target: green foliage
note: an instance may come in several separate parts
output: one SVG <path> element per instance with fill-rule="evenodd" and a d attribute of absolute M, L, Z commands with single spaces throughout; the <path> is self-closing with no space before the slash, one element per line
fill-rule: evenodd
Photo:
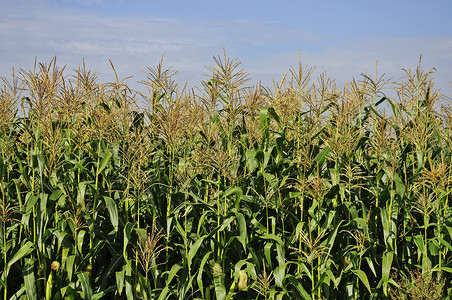
<path fill-rule="evenodd" d="M 340 89 L 322 74 L 317 81 L 311 81 L 312 70 L 299 65 L 271 91 L 260 86 L 244 87 L 249 78 L 237 60 L 228 59 L 224 53 L 209 70 L 213 74 L 197 93 L 179 87 L 172 79 L 174 72 L 159 65 L 149 69 L 149 77 L 143 83 L 147 93 L 133 91 L 121 80 L 102 85 L 94 74 L 80 68 L 73 77 L 66 77 L 53 59 L 49 65 L 38 64 L 33 71 L 23 72 L 10 85 L 5 78 L 0 101 L 8 105 L 0 117 L 0 289 L 4 299 L 310 299 L 380 299 L 418 297 L 420 290 L 433 299 L 442 299 L 452 291 L 452 211 L 449 204 L 452 184 L 451 106 L 436 107 L 444 99 L 434 88 L 429 74 L 418 67 L 414 73 L 408 70 L 403 82 L 396 87 L 399 99 L 389 99 L 381 91 L 390 83 L 377 76 L 373 79 L 366 75 Z"/>

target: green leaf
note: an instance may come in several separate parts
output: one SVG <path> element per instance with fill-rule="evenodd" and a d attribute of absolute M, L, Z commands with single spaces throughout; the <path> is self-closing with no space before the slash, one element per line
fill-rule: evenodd
<path fill-rule="evenodd" d="M 124 270 L 118 271 L 115 274 L 116 282 L 118 293 L 120 296 L 122 293 L 122 291 L 124 287 L 125 275 L 125 265 L 123 269 Z"/>
<path fill-rule="evenodd" d="M 40 153 L 35 156 L 38 162 L 39 174 L 41 178 L 44 176 L 44 172 L 45 160 L 42 154 Z"/>
<path fill-rule="evenodd" d="M 329 270 L 329 269 L 325 271 L 326 276 L 334 283 L 334 288 L 338 289 L 336 288 L 338 287 L 341 280 L 341 276 L 340 275 L 336 278 L 331 270 Z"/>
<path fill-rule="evenodd" d="M 97 293 L 93 294 L 92 298 L 90 299 L 92 300 L 96 300 L 103 299 L 105 295 L 105 294 L 109 293 L 109 292 L 114 290 L 114 287 L 109 287 L 109 288 Z"/>
<path fill-rule="evenodd" d="M 395 253 L 391 251 L 387 251 L 383 253 L 382 270 L 383 292 L 384 290 L 384 292 L 387 297 L 387 288 L 389 281 L 390 274 L 393 258 Z"/>
<path fill-rule="evenodd" d="M 286 264 L 285 259 L 285 249 L 284 244 L 277 243 L 276 246 L 277 255 L 276 257 L 278 262 L 280 266 L 282 266 Z"/>
<path fill-rule="evenodd" d="M 440 267 L 436 268 L 436 267 L 431 270 L 433 271 L 444 271 L 450 273 L 452 273 L 452 267 L 445 267 L 444 266 Z"/>
<path fill-rule="evenodd" d="M 243 193 L 241 188 L 236 186 L 231 186 L 224 192 L 223 197 L 224 199 L 232 194 L 236 194 L 236 197 L 240 197 Z"/>
<path fill-rule="evenodd" d="M 169 272 L 168 278 L 166 280 L 166 285 L 162 291 L 158 299 L 160 300 L 167 299 L 167 294 L 171 285 L 171 281 L 182 267 L 180 265 L 176 264 L 175 265 L 174 264 Z"/>
<path fill-rule="evenodd" d="M 169 287 L 167 286 L 166 285 L 160 294 L 159 298 L 157 299 L 159 300 L 163 300 L 168 299 L 167 295 L 169 291 Z"/>
<path fill-rule="evenodd" d="M 243 192 L 241 188 L 236 186 L 231 186 L 233 187 L 229 187 L 225 192 L 224 191 L 223 198 L 227 198 L 229 196 L 233 194 L 235 194 L 235 205 L 236 209 L 238 209 Z"/>
<path fill-rule="evenodd" d="M 425 256 L 426 255 L 427 255 L 424 243 L 424 239 L 423 235 L 419 235 L 421 234 L 414 236 L 414 241 L 416 245 L 417 246 L 420 253 Z"/>
<path fill-rule="evenodd" d="M 394 181 L 396 186 L 396 190 L 397 194 L 401 197 L 403 197 L 405 192 L 405 186 L 402 180 L 396 172 L 394 175 Z"/>
<path fill-rule="evenodd" d="M 35 195 L 32 195 L 30 191 L 25 197 L 26 206 L 25 211 L 26 215 L 27 214 L 31 213 L 34 206 L 37 202 L 39 199 L 39 197 Z"/>
<path fill-rule="evenodd" d="M 293 276 L 292 275 L 288 275 L 287 278 L 288 281 L 295 287 L 299 294 L 299 295 L 296 296 L 301 296 L 302 298 L 306 300 L 310 300 L 312 299 L 311 297 L 303 287 L 301 283 Z"/>
<path fill-rule="evenodd" d="M 86 186 L 94 182 L 92 181 L 84 181 L 78 183 L 77 203 L 78 204 L 84 203 L 85 200 Z"/>
<path fill-rule="evenodd" d="M 361 281 L 365 286 L 368 289 L 369 293 L 372 293 L 368 279 L 366 274 L 361 270 L 351 270 Z"/>
<path fill-rule="evenodd" d="M 102 159 L 97 170 L 97 175 L 99 175 L 105 168 L 107 164 L 110 160 L 111 156 L 112 158 L 112 153 L 110 152 L 106 152 L 105 156 Z"/>
<path fill-rule="evenodd" d="M 12 300 L 25 299 L 21 296 L 26 292 L 26 290 L 25 286 L 23 286 L 8 300 Z"/>
<path fill-rule="evenodd" d="M 384 208 L 380 208 L 380 215 L 383 227 L 384 240 L 386 248 L 389 250 L 393 251 L 395 247 L 395 237 L 397 233 L 397 229 L 396 225 L 392 219 L 388 210 Z"/>
<path fill-rule="evenodd" d="M 46 291 L 45 289 L 46 300 L 50 300 L 52 296 L 53 277 L 53 275 L 52 270 L 48 277 L 46 284 Z"/>
<path fill-rule="evenodd" d="M 310 168 L 308 172 L 308 174 L 312 174 L 316 169 L 317 171 L 318 166 L 322 166 L 323 165 L 331 150 L 329 147 L 325 147 L 316 157 Z"/>
<path fill-rule="evenodd" d="M 200 290 L 203 297 L 204 297 L 204 290 L 202 277 L 204 269 L 204 267 L 211 254 L 214 252 L 212 251 L 210 251 L 206 253 L 200 263 L 198 272 L 197 277 L 197 281 L 199 289 Z"/>
<path fill-rule="evenodd" d="M 273 119 L 274 119 L 278 126 L 280 126 L 280 119 L 275 110 L 273 107 L 269 107 L 268 110 L 268 112 Z"/>
<path fill-rule="evenodd" d="M 235 217 L 233 216 L 230 217 L 224 220 L 223 221 L 221 225 L 218 230 L 218 231 L 222 231 L 226 228 L 230 226 L 230 225 L 235 219 Z"/>
<path fill-rule="evenodd" d="M 123 231 L 124 231 L 123 250 L 123 255 L 124 259 L 128 260 L 127 253 L 127 247 L 129 243 L 129 241 L 132 237 L 132 233 L 135 225 L 130 222 L 128 222 L 125 226 Z"/>
<path fill-rule="evenodd" d="M 128 300 L 132 300 L 134 299 L 134 295 L 132 287 L 133 282 L 132 273 L 132 260 L 126 260 L 125 271 L 125 290 L 126 296 Z"/>
<path fill-rule="evenodd" d="M 169 273 L 169 275 L 166 281 L 166 284 L 169 285 L 174 277 L 182 267 L 180 265 L 176 264 L 174 265 L 173 265 Z"/>
<path fill-rule="evenodd" d="M 96 257 L 106 243 L 106 241 L 104 240 L 96 240 L 96 244 L 91 248 L 89 250 L 87 254 L 83 256 L 83 258 L 82 260 L 79 264 L 77 268 L 80 270 L 82 268 L 84 268 L 91 262 L 89 261 Z"/>
<path fill-rule="evenodd" d="M 79 252 L 80 253 L 82 253 L 84 237 L 86 233 L 86 231 L 82 229 L 82 230 L 79 231 L 77 235 L 76 245 Z"/>
<path fill-rule="evenodd" d="M 374 264 L 374 262 L 373 262 L 371 257 L 365 256 L 365 258 L 369 267 L 371 270 L 374 276 L 377 276 L 377 274 Z"/>
<path fill-rule="evenodd" d="M 187 263 L 189 268 L 191 268 L 191 263 L 193 258 L 196 254 L 199 248 L 203 242 L 205 237 L 206 236 L 204 236 L 200 238 L 191 246 L 187 256 Z"/>
<path fill-rule="evenodd" d="M 279 287 L 283 287 L 284 280 L 286 276 L 286 268 L 288 263 L 286 262 L 287 263 L 279 264 L 273 271 L 274 278 L 275 280 L 275 284 Z"/>
<path fill-rule="evenodd" d="M 22 273 L 24 277 L 24 284 L 26 289 L 27 299 L 28 299 L 32 300 L 37 299 L 37 295 L 35 283 L 34 268 L 34 260 L 30 258 L 28 258 L 27 257 L 25 266 L 22 272 Z"/>
<path fill-rule="evenodd" d="M 259 117 L 261 128 L 262 129 L 266 131 L 269 125 L 268 117 L 268 113 L 269 107 L 265 107 L 260 110 Z"/>
<path fill-rule="evenodd" d="M 337 223 L 333 232 L 329 234 L 328 233 L 328 238 L 326 244 L 326 246 L 328 250 L 328 254 L 330 254 L 333 248 L 338 231 L 343 222 L 345 222 L 345 220 L 342 220 Z M 331 214 L 334 211 L 330 211 Z"/>
<path fill-rule="evenodd" d="M 264 247 L 264 254 L 267 261 L 271 268 L 272 265 L 271 260 L 271 248 L 272 248 L 274 244 L 271 242 L 267 242 Z"/>
<path fill-rule="evenodd" d="M 119 219 L 118 214 L 118 210 L 116 202 L 111 198 L 106 196 L 104 196 L 104 199 L 110 216 L 110 220 L 114 228 L 115 232 L 119 231 L 118 230 Z"/>
<path fill-rule="evenodd" d="M 15 254 L 12 258 L 13 259 L 9 260 L 7 264 L 6 275 L 7 276 L 12 265 L 16 262 L 29 254 L 34 250 L 34 246 L 32 242 L 30 241 L 29 241 L 21 247 Z"/>
<path fill-rule="evenodd" d="M 243 247 L 245 254 L 247 253 L 248 238 L 247 229 L 246 223 L 244 215 L 238 212 L 236 212 L 236 217 L 239 227 L 239 232 L 240 236 L 236 238 L 241 242 L 241 243 Z"/>
<path fill-rule="evenodd" d="M 277 242 L 278 244 L 283 245 L 284 245 L 284 243 L 282 239 L 278 236 L 274 234 L 264 234 L 260 236 L 263 239 L 273 240 Z"/>
<path fill-rule="evenodd" d="M 447 247 L 451 252 L 452 250 L 452 245 L 448 242 L 440 237 L 437 237 L 437 238 L 441 243 L 442 244 Z"/>
<path fill-rule="evenodd" d="M 59 196 L 63 195 L 63 191 L 59 189 L 58 190 L 54 190 L 50 196 L 49 199 L 52 201 L 56 201 L 61 197 Z"/>
<path fill-rule="evenodd" d="M 76 256 L 74 255 L 69 255 L 71 256 L 67 256 L 66 263 L 66 269 L 68 274 L 68 278 L 71 282 L 72 279 L 72 276 L 74 272 L 74 265 Z"/>
<path fill-rule="evenodd" d="M 89 276 L 87 272 L 80 272 L 82 273 L 78 273 L 77 276 L 80 281 L 82 289 L 83 295 L 84 295 L 84 299 L 92 299 L 93 293 L 92 288 L 90 282 Z"/>
<path fill-rule="evenodd" d="M 255 159 L 257 151 L 256 149 L 247 149 L 245 153 L 246 167 L 249 173 L 255 172 L 254 171 L 258 165 L 256 159 Z"/>
<path fill-rule="evenodd" d="M 121 253 L 116 253 L 114 257 L 112 258 L 110 263 L 108 267 L 104 273 L 103 271 L 101 285 L 101 290 L 105 289 L 105 288 L 111 279 L 111 276 L 112 278 L 114 272 L 117 273 L 116 270 L 120 268 L 122 263 L 124 262 L 124 259 Z"/>

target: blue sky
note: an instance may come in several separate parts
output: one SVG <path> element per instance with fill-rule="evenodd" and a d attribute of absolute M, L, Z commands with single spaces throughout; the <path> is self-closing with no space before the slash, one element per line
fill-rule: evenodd
<path fill-rule="evenodd" d="M 452 68 L 452 0 L 404 0 L 380 1 L 354 0 L 294 1 L 290 0 L 270 1 L 209 1 L 79 0 L 0 0 L 0 76 L 10 77 L 12 68 L 28 70 L 32 68 L 36 56 L 39 62 L 48 62 L 56 54 L 58 64 L 67 66 L 68 73 L 79 66 L 84 58 L 88 69 L 98 72 L 103 81 L 114 80 L 108 59 L 112 60 L 120 77 L 134 76 L 126 81 L 135 88 L 137 81 L 145 79 L 147 67 L 156 65 L 164 54 L 164 65 L 178 70 L 177 80 L 181 82 L 189 81 L 190 86 L 199 85 L 200 80 L 207 80 L 205 66 L 213 64 L 212 56 L 221 55 L 224 47 L 228 56 L 242 61 L 242 67 L 247 70 L 254 82 L 260 80 L 266 85 L 270 85 L 273 79 L 278 81 L 292 66 L 297 66 L 299 53 L 303 65 L 316 66 L 316 75 L 324 71 L 340 85 L 355 78 L 359 78 L 361 73 L 375 74 L 375 62 L 379 60 L 379 72 L 396 79 L 404 75 L 402 68 L 416 68 L 421 53 L 423 69 L 436 68 L 435 83 L 446 93 L 451 93 Z"/>

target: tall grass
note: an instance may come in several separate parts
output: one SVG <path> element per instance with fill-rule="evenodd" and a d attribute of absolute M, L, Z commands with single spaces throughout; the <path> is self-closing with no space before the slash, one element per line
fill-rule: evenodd
<path fill-rule="evenodd" d="M 389 81 L 377 73 L 339 87 L 324 74 L 313 79 L 313 69 L 299 64 L 268 89 L 260 85 L 248 86 L 249 77 L 237 59 L 229 59 L 224 52 L 208 69 L 210 76 L 196 91 L 178 85 L 173 78 L 176 72 L 160 64 L 150 68 L 141 92 L 130 89 L 123 78 L 104 84 L 83 65 L 70 76 L 53 60 L 48 64 L 36 63 L 32 71 L 22 71 L 10 80 L 3 78 L 0 96 L 0 287 L 3 299 L 184 299 L 383 299 L 428 296 L 444 300 L 452 291 L 452 212 L 449 205 L 452 183 L 451 158 L 452 149 L 450 100 L 433 87 L 432 71 L 424 72 L 420 65 L 397 82 Z M 393 89 L 399 97 L 391 99 L 384 95 L 385 89 Z"/>

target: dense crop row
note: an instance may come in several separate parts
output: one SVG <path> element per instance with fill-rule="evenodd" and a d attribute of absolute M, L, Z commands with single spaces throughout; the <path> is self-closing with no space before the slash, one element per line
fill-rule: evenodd
<path fill-rule="evenodd" d="M 450 206 L 452 182 L 452 112 L 449 100 L 434 89 L 430 75 L 419 67 L 398 83 L 386 81 L 382 77 L 364 76 L 340 89 L 326 76 L 311 80 L 312 70 L 301 65 L 293 69 L 270 90 L 257 85 L 247 88 L 248 77 L 238 62 L 221 55 L 210 69 L 211 78 L 194 91 L 177 86 L 173 79 L 174 72 L 159 65 L 149 69 L 149 78 L 142 82 L 146 93 L 134 92 L 121 80 L 105 85 L 83 67 L 68 76 L 52 61 L 3 82 L 0 97 L 0 290 L 3 298 L 50 299 L 98 299 L 102 297 L 117 299 L 228 299 L 403 299 L 409 295 L 414 299 L 441 299 L 452 291 L 452 210 Z M 397 91 L 398 99 L 387 99 L 381 91 L 385 86 Z"/>

